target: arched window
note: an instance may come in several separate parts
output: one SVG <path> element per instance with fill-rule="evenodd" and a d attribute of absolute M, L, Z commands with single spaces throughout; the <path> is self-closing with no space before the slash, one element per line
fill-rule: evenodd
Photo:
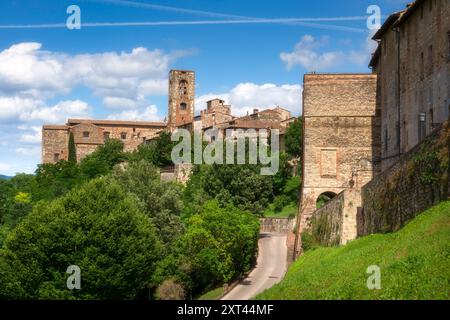
<path fill-rule="evenodd" d="M 188 83 L 186 80 L 181 80 L 179 83 L 179 95 L 182 96 L 187 95 L 187 91 Z"/>
<path fill-rule="evenodd" d="M 316 204 L 316 208 L 319 209 L 324 206 L 337 195 L 333 192 L 323 192 L 317 199 Z"/>
<path fill-rule="evenodd" d="M 185 103 L 181 103 L 180 106 L 180 110 L 186 110 L 187 108 L 187 104 Z"/>

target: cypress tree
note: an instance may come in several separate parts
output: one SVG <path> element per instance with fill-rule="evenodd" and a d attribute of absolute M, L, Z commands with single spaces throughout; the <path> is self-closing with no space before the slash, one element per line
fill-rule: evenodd
<path fill-rule="evenodd" d="M 68 153 L 69 151 L 68 157 L 68 161 L 72 163 L 76 163 L 76 150 L 73 133 L 71 131 L 69 134 L 69 138 Z"/>

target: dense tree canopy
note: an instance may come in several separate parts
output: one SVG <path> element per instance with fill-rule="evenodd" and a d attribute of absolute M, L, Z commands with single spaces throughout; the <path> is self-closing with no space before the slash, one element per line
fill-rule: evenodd
<path fill-rule="evenodd" d="M 117 182 L 109 178 L 100 178 L 89 182 L 48 204 L 38 204 L 30 214 L 8 235 L 4 249 L 0 255 L 0 263 L 11 266 L 0 273 L 0 283 L 10 283 L 7 287 L 0 290 L 0 297 L 14 297 L 38 299 L 45 298 L 131 299 L 146 295 L 154 265 L 160 256 L 160 245 L 153 224 L 136 203 L 135 197 L 124 191 Z M 82 290 L 66 290 L 66 268 L 71 265 L 78 265 L 81 269 Z"/>
<path fill-rule="evenodd" d="M 182 194 L 182 185 L 175 182 L 163 182 L 161 181 L 159 172 L 155 166 L 143 160 L 131 163 L 125 168 L 118 167 L 113 171 L 113 176 L 124 189 L 136 195 L 142 203 L 144 207 L 144 211 L 153 221 L 157 229 L 159 239 L 166 244 L 170 243 L 182 234 L 183 228 L 180 217 L 183 209 Z"/>
<path fill-rule="evenodd" d="M 301 117 L 290 124 L 286 131 L 285 138 L 285 143 L 286 151 L 290 156 L 295 157 L 300 157 L 302 153 L 302 146 L 303 126 L 303 122 Z"/>

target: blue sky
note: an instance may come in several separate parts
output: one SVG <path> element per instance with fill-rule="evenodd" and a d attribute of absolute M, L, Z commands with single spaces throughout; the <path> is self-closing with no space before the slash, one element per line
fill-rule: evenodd
<path fill-rule="evenodd" d="M 368 72 L 367 63 L 374 45 L 368 39 L 370 32 L 366 26 L 367 7 L 374 4 L 380 6 L 383 16 L 404 8 L 407 0 L 351 0 L 341 1 L 323 0 L 311 1 L 289 0 L 269 1 L 243 0 L 186 0 L 182 1 L 122 0 L 42 0 L 38 1 L 6 0 L 0 2 L 0 174 L 12 175 L 17 172 L 33 172 L 40 161 L 40 128 L 43 123 L 64 123 L 68 117 L 83 117 L 143 120 L 163 120 L 167 112 L 167 72 L 172 68 L 196 70 L 196 111 L 205 107 L 205 101 L 218 95 L 232 104 L 234 114 L 241 115 L 256 107 L 262 109 L 278 105 L 286 107 L 296 115 L 301 114 L 301 84 L 303 74 L 308 71 L 329 72 Z M 82 30 L 68 30 L 64 25 L 68 16 L 65 9 L 73 3 L 81 8 Z M 163 22 L 167 25 L 113 26 L 83 27 L 83 23 L 102 23 Z M 311 21 L 299 23 L 283 20 L 293 18 L 340 18 L 333 21 Z M 255 18 L 264 20 L 259 23 L 235 23 Z M 38 26 L 49 23 L 56 26 L 43 28 Z"/>

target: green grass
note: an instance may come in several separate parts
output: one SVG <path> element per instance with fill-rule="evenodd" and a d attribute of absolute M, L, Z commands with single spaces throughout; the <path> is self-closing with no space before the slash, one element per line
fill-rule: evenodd
<path fill-rule="evenodd" d="M 290 204 L 284 207 L 282 211 L 280 212 L 275 212 L 273 204 L 270 204 L 268 208 L 264 213 L 264 217 L 269 218 L 286 218 L 295 217 L 296 214 L 298 210 L 298 208 L 296 204 Z"/>
<path fill-rule="evenodd" d="M 216 300 L 224 293 L 224 289 L 223 287 L 219 287 L 204 294 L 197 299 L 198 300 Z"/>
<path fill-rule="evenodd" d="M 355 240 L 345 246 L 336 248 L 321 248 L 313 250 L 307 252 L 292 265 L 283 281 L 259 295 L 257 299 L 293 300 L 314 299 L 450 299 L 450 201 L 446 201 L 421 214 L 396 233 L 372 235 Z M 379 265 L 381 272 L 381 290 L 369 290 L 366 285 L 369 275 L 365 272 L 370 265 Z"/>

